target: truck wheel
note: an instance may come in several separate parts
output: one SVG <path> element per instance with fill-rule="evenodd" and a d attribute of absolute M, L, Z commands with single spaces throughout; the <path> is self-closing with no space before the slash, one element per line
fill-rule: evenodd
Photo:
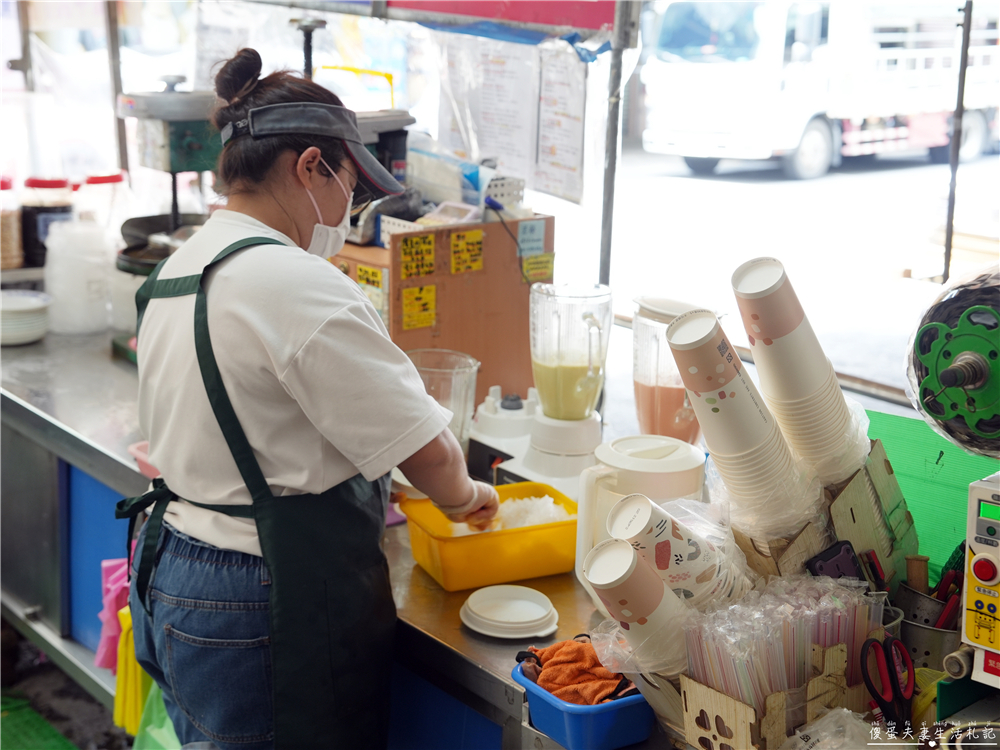
<path fill-rule="evenodd" d="M 959 149 L 959 161 L 963 163 L 971 161 L 977 158 L 985 152 L 988 138 L 988 131 L 986 121 L 982 113 L 977 110 L 968 110 L 963 115 L 963 124 L 961 145 Z M 932 163 L 945 164 L 950 163 L 950 145 L 934 147 L 929 149 L 930 156 Z"/>
<path fill-rule="evenodd" d="M 810 121 L 804 131 L 798 147 L 795 151 L 785 156 L 783 160 L 783 168 L 786 175 L 793 179 L 813 179 L 825 175 L 830 169 L 833 159 L 833 139 L 830 127 L 824 119 L 817 118 Z"/>
<path fill-rule="evenodd" d="M 684 162 L 693 173 L 700 175 L 708 175 L 713 173 L 721 159 L 715 158 L 684 157 Z"/>

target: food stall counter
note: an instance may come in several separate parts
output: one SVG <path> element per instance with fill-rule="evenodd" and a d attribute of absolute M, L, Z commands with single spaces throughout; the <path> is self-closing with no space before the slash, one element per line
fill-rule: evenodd
<path fill-rule="evenodd" d="M 137 375 L 134 365 L 112 357 L 111 335 L 65 336 L 50 334 L 38 344 L 4 348 L 2 359 L 2 448 L 3 616 L 96 698 L 111 707 L 115 682 L 109 671 L 93 666 L 93 652 L 78 640 L 74 623 L 77 579 L 82 578 L 72 526 L 85 511 L 93 527 L 107 526 L 117 558 L 124 554 L 124 522 L 113 519 L 114 499 L 143 492 L 148 484 L 126 449 L 140 439 L 137 414 Z M 510 676 L 517 652 L 530 645 L 545 646 L 589 630 L 601 621 L 585 591 L 571 573 L 540 578 L 525 583 L 545 594 L 559 612 L 558 631 L 545 639 L 507 640 L 480 635 L 461 625 L 459 610 L 472 591 L 446 592 L 413 560 L 406 524 L 388 528 L 384 541 L 399 618 L 395 651 L 396 662 L 500 727 L 500 747 L 559 748 L 553 741 L 530 727 L 524 690 Z M 103 485 L 106 493 L 97 497 L 75 498 L 74 472 Z M 658 726 L 648 741 L 633 747 L 671 747 L 671 740 Z"/>

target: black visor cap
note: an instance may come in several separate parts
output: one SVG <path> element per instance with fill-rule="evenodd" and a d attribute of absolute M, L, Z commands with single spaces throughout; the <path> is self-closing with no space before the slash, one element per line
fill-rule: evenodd
<path fill-rule="evenodd" d="M 247 120 L 228 124 L 222 130 L 222 140 L 224 145 L 234 138 L 247 134 L 255 139 L 281 135 L 311 135 L 336 138 L 343 141 L 347 154 L 356 167 L 359 180 L 375 199 L 404 193 L 404 189 L 365 146 L 358 129 L 356 115 L 352 110 L 339 106 L 308 102 L 297 102 L 271 105 L 250 109 Z"/>

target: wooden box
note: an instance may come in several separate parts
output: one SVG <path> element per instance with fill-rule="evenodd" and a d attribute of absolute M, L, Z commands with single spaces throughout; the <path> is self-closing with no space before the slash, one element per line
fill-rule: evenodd
<path fill-rule="evenodd" d="M 765 699 L 765 714 L 759 718 L 752 707 L 683 675 L 681 679 L 681 696 L 684 713 L 684 736 L 689 746 L 714 750 L 773 750 L 780 747 L 795 727 L 788 726 L 786 710 L 792 697 L 791 691 L 774 693 Z M 805 689 L 805 709 L 801 714 L 803 724 L 813 721 L 828 708 L 844 707 L 862 715 L 867 713 L 870 697 L 864 683 L 849 687 L 846 682 L 847 648 L 844 643 L 825 649 L 814 645 L 812 652 L 813 674 Z M 885 636 L 880 628 L 868 635 L 880 640 Z"/>
<path fill-rule="evenodd" d="M 918 541 L 914 524 L 881 441 L 874 440 L 865 466 L 844 483 L 824 489 L 824 507 L 837 540 L 849 540 L 857 553 L 875 549 L 893 596 L 905 570 L 905 556 L 917 553 Z M 834 541 L 828 531 L 809 523 L 793 537 L 762 544 L 733 528 L 736 542 L 746 556 L 749 567 L 762 576 L 787 575 L 804 572 L 804 562 L 831 545 Z M 891 554 L 883 555 L 882 550 L 886 544 L 891 545 Z M 881 527 L 888 536 L 888 543 L 877 530 Z"/>
<path fill-rule="evenodd" d="M 504 393 L 519 393 L 524 399 L 533 383 L 529 337 L 529 290 L 531 282 L 552 282 L 554 235 L 554 217 L 539 215 L 531 219 L 506 221 L 510 233 L 499 223 L 442 226 L 392 234 L 388 248 L 348 245 L 330 260 L 359 284 L 382 316 L 393 341 L 404 351 L 421 348 L 452 349 L 471 355 L 482 363 L 477 378 L 476 403 L 483 401 L 490 386 L 500 385 Z M 519 256 L 518 244 L 525 253 Z"/>

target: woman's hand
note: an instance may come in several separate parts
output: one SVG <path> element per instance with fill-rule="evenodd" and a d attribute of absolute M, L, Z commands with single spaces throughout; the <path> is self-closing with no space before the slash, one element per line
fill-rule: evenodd
<path fill-rule="evenodd" d="M 499 509 L 499 496 L 494 487 L 483 482 L 474 480 L 472 483 L 475 489 L 475 500 L 483 502 L 472 511 L 459 514 L 446 514 L 450 521 L 457 523 L 467 523 L 470 527 L 479 531 L 489 530 Z"/>

